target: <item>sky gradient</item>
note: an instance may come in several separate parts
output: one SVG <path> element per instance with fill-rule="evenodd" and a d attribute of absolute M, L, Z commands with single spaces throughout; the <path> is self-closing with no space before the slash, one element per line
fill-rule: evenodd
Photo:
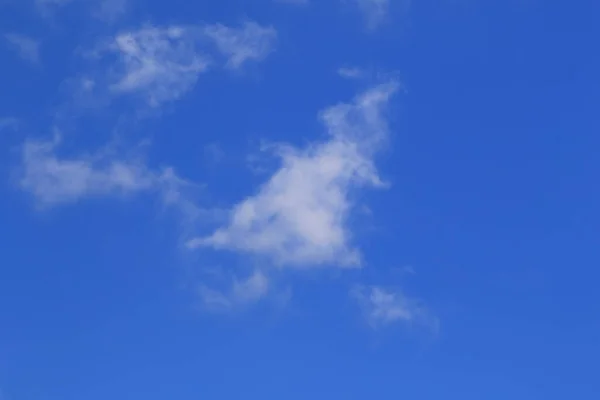
<path fill-rule="evenodd" d="M 600 293 L 597 289 L 600 260 L 600 136 L 600 54 L 598 50 L 600 3 L 592 1 L 356 0 L 148 0 L 0 0 L 0 400 L 267 399 L 550 400 L 600 398 Z"/>

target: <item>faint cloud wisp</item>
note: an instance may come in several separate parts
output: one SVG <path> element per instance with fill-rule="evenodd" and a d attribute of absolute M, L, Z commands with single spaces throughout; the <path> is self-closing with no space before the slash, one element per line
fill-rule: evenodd
<path fill-rule="evenodd" d="M 30 63 L 35 65 L 39 64 L 40 60 L 40 53 L 39 55 L 40 43 L 36 40 L 24 35 L 13 33 L 9 33 L 4 35 L 5 39 L 10 46 L 17 52 L 22 59 Z"/>
<path fill-rule="evenodd" d="M 203 31 L 206 36 L 213 40 L 219 51 L 228 58 L 226 63 L 226 67 L 232 69 L 238 69 L 245 63 L 249 61 L 259 61 L 263 59 L 274 49 L 274 45 L 277 38 L 277 31 L 271 26 L 264 27 L 254 22 L 245 22 L 241 28 L 232 28 L 221 24 L 217 24 L 206 26 Z"/>
<path fill-rule="evenodd" d="M 20 187 L 33 196 L 39 206 L 45 208 L 67 203 L 73 203 L 85 198 L 112 196 L 126 196 L 146 191 L 158 191 L 164 195 L 166 200 L 175 199 L 174 192 L 183 183 L 169 168 L 158 173 L 150 170 L 141 160 L 120 159 L 112 155 L 99 153 L 86 156 L 70 157 L 60 157 L 57 153 L 57 148 L 60 143 L 60 139 L 57 135 L 53 141 L 25 141 L 22 152 L 22 164 L 18 174 Z"/>
<path fill-rule="evenodd" d="M 205 25 L 192 25 L 148 26 L 135 30 L 125 31 L 102 42 L 100 46 L 88 53 L 88 60 L 93 62 L 92 69 L 82 80 L 94 83 L 94 94 L 101 97 L 104 91 L 107 96 L 135 95 L 142 98 L 150 107 L 155 108 L 178 99 L 191 90 L 196 84 L 200 75 L 219 65 L 218 56 L 224 56 L 223 68 L 238 69 L 250 61 L 262 61 L 273 49 L 277 34 L 273 27 L 265 27 L 253 22 L 246 22 L 242 27 L 229 27 L 221 24 Z"/>
<path fill-rule="evenodd" d="M 404 293 L 399 290 L 391 290 L 378 286 L 358 286 L 351 291 L 352 297 L 358 302 L 363 311 L 365 317 L 370 326 L 374 328 L 384 327 L 391 324 L 399 322 L 410 323 L 420 323 L 436 329 L 438 322 L 417 300 L 407 297 Z"/>
<path fill-rule="evenodd" d="M 364 15 L 366 23 L 368 28 L 372 29 L 377 28 L 380 24 L 384 22 L 389 12 L 390 0 L 351 0 L 354 1 Z"/>
<path fill-rule="evenodd" d="M 209 58 L 201 53 L 194 38 L 183 28 L 174 26 L 166 28 L 149 27 L 136 31 L 120 33 L 108 48 L 118 56 L 115 74 L 110 86 L 111 90 L 118 93 L 138 93 L 145 97 L 151 106 L 157 106 L 165 102 L 177 99 L 191 88 L 196 82 L 199 74 L 207 70 L 209 65 Z"/>

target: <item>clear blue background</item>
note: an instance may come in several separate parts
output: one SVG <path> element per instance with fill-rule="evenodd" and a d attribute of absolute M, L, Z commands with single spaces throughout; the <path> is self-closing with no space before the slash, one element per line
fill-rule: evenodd
<path fill-rule="evenodd" d="M 0 30 L 27 34 L 42 39 L 42 66 L 30 67 L 3 46 L 0 55 L 0 114 L 25 120 L 23 129 L 1 131 L 0 262 L 0 389 L 7 400 L 202 399 L 515 399 L 600 399 L 600 256 L 599 115 L 600 97 L 600 3 L 590 0 L 568 1 L 414 1 L 407 13 L 394 6 L 386 24 L 369 33 L 357 11 L 334 0 L 298 7 L 262 1 L 152 1 L 135 3 L 132 12 L 114 27 L 85 18 L 83 8 L 64 7 L 49 24 L 24 3 L 0 8 Z M 189 283 L 195 264 L 179 254 L 176 227 L 148 200 L 95 200 L 39 213 L 10 178 L 18 159 L 14 150 L 27 136 L 48 133 L 48 113 L 59 97 L 61 80 L 78 69 L 73 50 L 101 35 L 148 21 L 156 23 L 238 22 L 246 18 L 275 26 L 280 34 L 276 53 L 241 76 L 214 75 L 201 78 L 193 93 L 174 105 L 172 112 L 147 126 L 154 139 L 152 162 L 172 162 L 185 176 L 208 184 L 217 202 L 228 204 L 250 194 L 263 178 L 252 175 L 242 162 L 253 140 L 263 137 L 300 144 L 319 136 L 317 110 L 350 97 L 364 85 L 338 79 L 334 71 L 343 64 L 396 72 L 407 91 L 394 102 L 392 145 L 379 164 L 383 176 L 394 184 L 390 189 L 367 194 L 375 230 L 361 233 L 360 243 L 369 262 L 360 279 L 402 284 L 408 292 L 425 300 L 441 322 L 439 332 L 423 332 L 399 325 L 382 331 L 370 331 L 345 291 L 347 277 L 319 280 L 297 278 L 292 303 L 277 312 L 257 308 L 232 317 L 199 313 Z M 217 142 L 228 156 L 223 168 L 210 168 L 203 159 L 203 145 Z M 396 275 L 392 268 L 413 265 L 415 276 Z"/>

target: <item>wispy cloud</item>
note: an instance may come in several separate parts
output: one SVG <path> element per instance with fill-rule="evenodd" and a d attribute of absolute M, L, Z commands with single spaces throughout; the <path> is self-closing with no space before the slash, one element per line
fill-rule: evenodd
<path fill-rule="evenodd" d="M 223 290 L 219 290 L 204 284 L 200 285 L 199 290 L 200 297 L 205 307 L 212 311 L 228 311 L 251 304 L 255 303 L 263 298 L 269 292 L 270 286 L 269 278 L 262 271 L 256 270 L 244 279 L 234 278 L 229 289 Z"/>
<path fill-rule="evenodd" d="M 352 0 L 359 8 L 364 15 L 367 26 L 372 29 L 375 28 L 385 21 L 389 12 L 390 4 L 390 0 Z"/>
<path fill-rule="evenodd" d="M 220 24 L 195 26 L 191 25 L 152 26 L 148 25 L 138 30 L 125 31 L 102 42 L 97 48 L 87 53 L 88 61 L 92 61 L 91 70 L 80 81 L 88 82 L 86 93 L 100 98 L 127 95 L 132 95 L 142 98 L 149 106 L 154 108 L 180 98 L 191 90 L 196 84 L 200 75 L 220 66 L 232 69 L 240 68 L 249 61 L 261 61 L 272 51 L 276 37 L 276 31 L 271 27 L 263 27 L 253 22 L 247 22 L 239 28 L 228 27 Z M 219 63 L 218 58 L 223 56 L 227 57 L 225 61 Z"/>
<path fill-rule="evenodd" d="M 409 323 L 422 323 L 436 328 L 437 320 L 429 314 L 425 307 L 417 300 L 407 297 L 404 293 L 399 290 L 391 290 L 376 286 L 364 287 L 366 286 L 358 286 L 351 291 L 351 295 L 357 300 L 368 322 L 373 328 L 377 328 L 400 322 Z"/>
<path fill-rule="evenodd" d="M 5 39 L 8 43 L 19 55 L 24 60 L 33 64 L 38 64 L 40 61 L 40 56 L 39 51 L 40 47 L 40 43 L 36 40 L 30 37 L 24 35 L 13 33 L 9 33 L 4 35 Z"/>
<path fill-rule="evenodd" d="M 364 72 L 361 68 L 355 67 L 340 67 L 337 71 L 338 75 L 344 78 L 349 79 L 356 79 L 360 78 L 364 76 Z"/>
<path fill-rule="evenodd" d="M 219 51 L 228 58 L 226 65 L 229 68 L 235 69 L 239 68 L 249 61 L 259 61 L 265 58 L 274 48 L 277 37 L 277 33 L 275 29 L 269 26 L 265 27 L 253 22 L 246 22 L 239 28 L 233 28 L 220 24 L 209 25 L 204 28 L 204 33 L 213 40 Z"/>
<path fill-rule="evenodd" d="M 116 65 L 113 71 L 113 76 L 109 86 L 112 91 L 118 93 L 135 93 L 144 97 L 151 106 L 157 106 L 165 102 L 177 99 L 193 87 L 197 81 L 199 74 L 206 71 L 209 65 L 209 59 L 198 47 L 197 41 L 187 28 L 172 26 L 167 28 L 149 27 L 135 31 L 125 32 L 117 35 L 108 47 L 108 51 L 117 56 Z"/>
<path fill-rule="evenodd" d="M 357 266 L 361 264 L 360 252 L 351 244 L 352 234 L 348 221 L 353 205 L 351 194 L 353 190 L 366 186 L 382 187 L 383 183 L 378 176 L 373 160 L 374 155 L 388 135 L 388 125 L 385 115 L 385 109 L 388 101 L 397 88 L 395 81 L 374 87 L 355 98 L 353 102 L 339 104 L 322 111 L 321 117 L 328 134 L 327 139 L 301 150 L 288 146 L 279 149 L 283 164 L 257 192 L 232 208 L 229 224 L 218 229 L 210 236 L 197 238 L 189 242 L 190 247 L 209 247 L 240 252 L 263 257 L 280 266 L 307 267 L 322 265 L 343 266 Z"/>
<path fill-rule="evenodd" d="M 100 152 L 90 155 L 70 157 L 60 157 L 57 152 L 61 139 L 57 136 L 51 141 L 28 141 L 23 145 L 22 154 L 22 163 L 19 173 L 19 184 L 23 190 L 33 195 L 38 205 L 42 207 L 48 207 L 68 203 L 74 203 L 85 198 L 109 196 L 126 196 L 146 191 L 157 191 L 164 195 L 165 199 L 174 201 L 176 197 L 177 187 L 183 182 L 169 169 L 159 172 L 151 171 L 141 160 L 119 159 L 108 152 Z"/>
<path fill-rule="evenodd" d="M 236 68 L 248 61 L 263 59 L 270 49 L 269 43 L 275 32 L 272 28 L 263 28 L 255 23 L 249 22 L 238 28 L 229 28 L 222 25 L 146 27 L 137 30 L 122 32 L 113 37 L 103 41 L 91 51 L 84 53 L 91 66 L 79 76 L 66 81 L 68 91 L 77 105 L 109 105 L 113 98 L 127 95 L 139 97 L 152 108 L 178 99 L 193 88 L 200 74 L 206 72 L 211 65 L 218 65 L 211 43 L 216 44 L 220 54 L 226 54 L 227 60 L 222 63 Z M 159 191 L 166 203 L 175 204 L 188 215 L 198 210 L 193 201 L 178 193 L 177 188 L 182 182 L 169 170 L 159 172 L 149 170 L 142 161 L 134 159 L 121 159 L 107 155 L 102 151 L 88 155 L 69 157 L 59 157 L 59 140 L 41 141 L 26 141 L 23 148 L 20 184 L 23 189 L 33 194 L 39 205 L 47 206 L 78 201 L 83 198 L 113 195 L 124 195 L 146 191 Z M 71 120 L 73 112 L 61 111 L 56 115 L 68 114 Z M 65 107 L 69 110 L 75 105 L 69 101 Z M 63 2 L 49 4 L 63 5 Z"/>

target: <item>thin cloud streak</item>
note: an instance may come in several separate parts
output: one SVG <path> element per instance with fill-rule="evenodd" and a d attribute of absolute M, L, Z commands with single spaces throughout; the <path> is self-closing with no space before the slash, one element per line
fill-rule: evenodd
<path fill-rule="evenodd" d="M 158 172 L 152 171 L 140 160 L 120 159 L 108 154 L 99 153 L 85 156 L 70 157 L 60 157 L 57 152 L 61 139 L 57 136 L 51 141 L 27 140 L 23 146 L 21 167 L 18 172 L 18 181 L 21 188 L 32 195 L 40 208 L 47 208 L 63 204 L 75 203 L 85 198 L 114 197 L 124 197 L 143 192 L 159 192 L 168 203 L 178 202 L 177 194 L 185 182 L 176 176 L 171 168 Z"/>
<path fill-rule="evenodd" d="M 18 54 L 22 59 L 30 63 L 35 65 L 39 64 L 40 60 L 40 45 L 39 41 L 27 36 L 20 34 L 13 33 L 9 33 L 4 35 L 4 37 L 7 42 Z"/>

